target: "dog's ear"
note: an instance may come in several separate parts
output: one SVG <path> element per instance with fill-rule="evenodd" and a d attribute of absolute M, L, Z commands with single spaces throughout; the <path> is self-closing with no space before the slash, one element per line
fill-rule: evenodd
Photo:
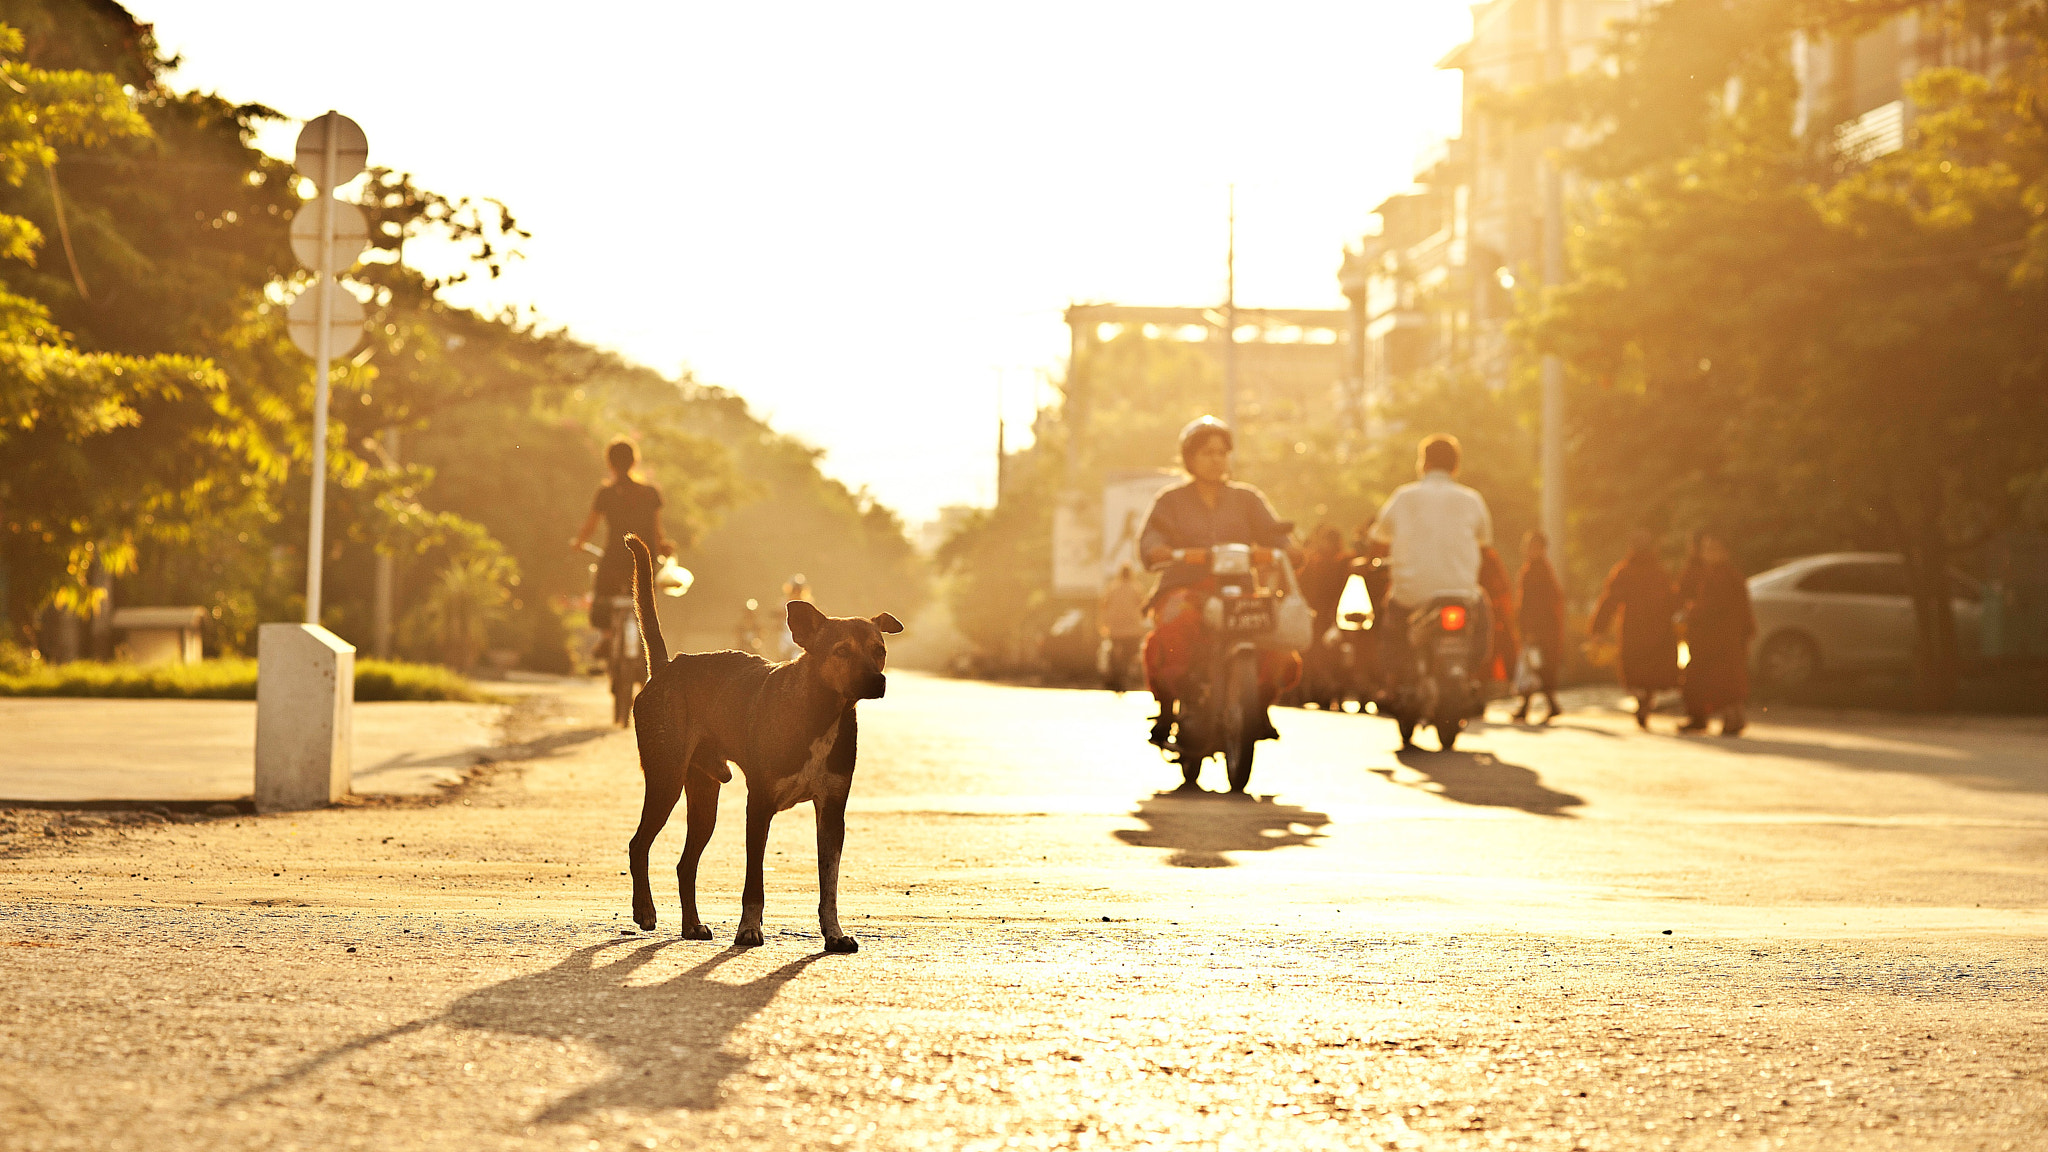
<path fill-rule="evenodd" d="M 883 612 L 870 619 L 883 634 L 897 634 L 904 631 L 904 626 L 891 614 Z"/>
<path fill-rule="evenodd" d="M 799 647 L 807 649 L 819 630 L 826 622 L 826 616 L 810 602 L 792 599 L 786 606 L 788 623 L 792 639 Z"/>

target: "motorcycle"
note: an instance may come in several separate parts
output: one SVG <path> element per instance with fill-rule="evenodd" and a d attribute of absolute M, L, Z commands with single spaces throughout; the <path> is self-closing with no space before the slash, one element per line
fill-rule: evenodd
<path fill-rule="evenodd" d="M 1288 559 L 1282 551 L 1269 553 L 1283 576 L 1280 588 L 1260 587 L 1254 562 L 1269 552 L 1240 544 L 1223 544 L 1206 549 L 1209 572 L 1218 587 L 1201 605 L 1204 644 L 1189 670 L 1180 701 L 1176 737 L 1171 747 L 1187 781 L 1194 782 L 1201 766 L 1211 756 L 1222 756 L 1230 789 L 1241 794 L 1248 787 L 1256 741 L 1270 730 L 1259 682 L 1260 651 L 1276 647 L 1300 648 L 1308 629 L 1306 611 Z"/>
<path fill-rule="evenodd" d="M 1336 618 L 1318 639 L 1318 659 L 1313 666 L 1316 680 L 1308 697 L 1327 710 L 1343 711 L 1348 703 L 1356 700 L 1361 712 L 1374 697 L 1379 671 L 1372 601 L 1362 571 L 1354 571 L 1348 578 L 1337 606 Z M 1366 562 L 1358 562 L 1354 567 L 1365 568 Z"/>
<path fill-rule="evenodd" d="M 1481 667 L 1488 641 L 1485 607 L 1478 597 L 1445 595 L 1413 613 L 1407 623 L 1410 654 L 1409 667 L 1397 671 L 1397 678 L 1384 699 L 1375 702 L 1375 711 L 1396 719 L 1403 748 L 1411 747 L 1416 728 L 1426 725 L 1434 728 L 1441 749 L 1450 752 L 1469 721 L 1484 715 L 1485 699 Z"/>

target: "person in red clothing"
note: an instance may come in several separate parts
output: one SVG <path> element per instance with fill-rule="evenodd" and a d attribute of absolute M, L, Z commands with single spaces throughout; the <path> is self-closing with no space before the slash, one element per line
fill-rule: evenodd
<path fill-rule="evenodd" d="M 1524 561 L 1520 571 L 1518 615 L 1521 641 L 1534 674 L 1534 684 L 1521 686 L 1525 692 L 1513 719 L 1518 723 L 1527 722 L 1534 696 L 1539 689 L 1549 707 L 1542 723 L 1549 724 L 1561 711 L 1555 694 L 1564 653 L 1565 607 L 1561 584 L 1547 555 L 1547 536 L 1539 531 L 1530 531 L 1524 538 Z"/>
<path fill-rule="evenodd" d="M 1588 632 L 1598 637 L 1618 616 L 1620 621 L 1620 673 L 1623 686 L 1635 697 L 1637 726 L 1646 729 L 1658 692 L 1678 688 L 1677 639 L 1674 620 L 1678 605 L 1675 587 L 1650 535 L 1640 532 L 1632 539 L 1629 554 L 1608 573 Z"/>
<path fill-rule="evenodd" d="M 1140 553 L 1148 566 L 1161 569 L 1161 580 L 1149 604 L 1155 626 L 1142 647 L 1147 683 L 1160 707 L 1148 739 L 1163 748 L 1170 745 L 1184 683 L 1203 641 L 1202 604 L 1216 586 L 1209 570 L 1209 548 L 1222 544 L 1251 544 L 1256 554 L 1285 551 L 1293 561 L 1302 555 L 1291 545 L 1289 532 L 1258 488 L 1230 480 L 1230 460 L 1235 441 L 1228 426 L 1206 415 L 1182 428 L 1179 453 L 1190 480 L 1162 491 L 1155 499 L 1139 538 Z M 1259 673 L 1262 706 L 1255 739 L 1278 738 L 1265 711 L 1277 695 L 1299 681 L 1302 662 L 1294 652 L 1270 651 L 1260 654 Z M 1199 791 L 1200 762 L 1182 764 L 1185 790 Z"/>
<path fill-rule="evenodd" d="M 1337 665 L 1337 652 L 1323 641 L 1335 624 L 1344 589 L 1353 571 L 1354 555 L 1345 548 L 1341 534 L 1335 526 L 1321 525 L 1310 536 L 1297 580 L 1314 617 L 1312 645 L 1304 654 L 1304 688 L 1308 700 L 1327 710 L 1332 707 L 1342 689 L 1340 669 Z"/>
<path fill-rule="evenodd" d="M 1491 622 L 1490 651 L 1484 678 L 1488 682 L 1510 680 L 1519 655 L 1515 591 L 1502 560 L 1496 550 L 1489 545 L 1482 547 L 1479 583 L 1488 600 Z"/>
<path fill-rule="evenodd" d="M 1679 582 L 1689 659 L 1684 672 L 1683 692 L 1689 721 L 1679 730 L 1690 733 L 1706 731 L 1710 717 L 1720 715 L 1722 736 L 1739 736 L 1746 724 L 1745 708 L 1748 691 L 1748 644 L 1757 629 L 1745 578 L 1732 561 L 1725 543 L 1713 532 L 1702 530 L 1695 536 L 1692 554 Z"/>

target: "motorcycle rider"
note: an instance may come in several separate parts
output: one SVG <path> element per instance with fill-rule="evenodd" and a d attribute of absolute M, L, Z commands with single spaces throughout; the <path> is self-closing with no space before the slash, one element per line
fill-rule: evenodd
<path fill-rule="evenodd" d="M 1399 487 L 1382 506 L 1371 529 L 1370 540 L 1385 546 L 1390 579 L 1385 610 L 1379 618 L 1387 627 L 1379 652 L 1399 685 L 1412 679 L 1414 668 L 1408 626 L 1411 615 L 1442 595 L 1471 597 L 1476 606 L 1468 627 L 1483 647 L 1474 660 L 1475 668 L 1485 668 L 1492 619 L 1480 587 L 1481 549 L 1493 545 L 1490 511 L 1480 494 L 1455 480 L 1463 458 L 1458 440 L 1449 434 L 1425 437 L 1418 449 L 1418 480 Z"/>
<path fill-rule="evenodd" d="M 1284 550 L 1298 563 L 1300 554 L 1290 546 L 1288 530 L 1256 487 L 1228 479 L 1234 438 L 1227 424 L 1205 415 L 1184 426 L 1179 437 L 1181 460 L 1190 480 L 1162 491 L 1155 499 L 1139 538 L 1139 552 L 1149 568 L 1168 565 L 1148 606 L 1155 623 L 1142 648 L 1147 681 L 1160 707 L 1148 739 L 1157 746 L 1170 747 L 1181 687 L 1204 641 L 1200 609 L 1217 584 L 1209 569 L 1209 547 L 1224 544 L 1253 545 L 1255 562 L 1271 563 L 1271 550 Z M 1262 652 L 1259 671 L 1262 705 L 1269 707 L 1276 695 L 1300 676 L 1300 658 L 1291 652 Z M 1198 791 L 1199 761 L 1183 764 L 1184 790 Z M 1262 707 L 1256 740 L 1278 737 Z"/>

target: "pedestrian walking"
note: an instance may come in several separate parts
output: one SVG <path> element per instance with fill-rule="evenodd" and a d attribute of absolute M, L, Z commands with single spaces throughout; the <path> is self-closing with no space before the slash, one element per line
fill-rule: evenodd
<path fill-rule="evenodd" d="M 1689 659 L 1684 671 L 1683 692 L 1688 718 L 1681 732 L 1704 732 L 1711 717 L 1720 716 L 1722 736 L 1738 736 L 1745 728 L 1748 687 L 1748 644 L 1757 629 L 1746 581 L 1732 560 L 1724 541 L 1711 531 L 1696 532 L 1690 557 L 1680 579 L 1682 613 Z"/>
<path fill-rule="evenodd" d="M 1678 688 L 1677 640 L 1674 619 L 1678 606 L 1675 586 L 1657 553 L 1654 539 L 1646 533 L 1639 533 L 1632 539 L 1628 555 L 1611 570 L 1602 589 L 1589 630 L 1592 636 L 1602 635 L 1618 616 L 1620 623 L 1620 676 L 1623 686 L 1635 698 L 1637 726 L 1647 730 L 1649 714 L 1654 710 L 1657 692 Z"/>
<path fill-rule="evenodd" d="M 1516 620 L 1517 607 L 1513 584 L 1497 551 L 1489 545 L 1481 549 L 1479 584 L 1489 603 L 1491 624 L 1490 647 L 1491 654 L 1483 676 L 1488 682 L 1512 680 L 1519 656 L 1519 638 Z"/>
<path fill-rule="evenodd" d="M 1555 694 L 1564 653 L 1564 601 L 1561 584 L 1547 555 L 1547 535 L 1533 530 L 1524 537 L 1523 561 L 1518 580 L 1518 620 L 1523 653 L 1523 669 L 1518 672 L 1516 688 L 1523 696 L 1513 720 L 1527 722 L 1533 697 L 1540 691 L 1549 707 L 1542 723 L 1549 724 L 1561 711 Z"/>
<path fill-rule="evenodd" d="M 1146 594 L 1137 584 L 1132 566 L 1127 563 L 1121 566 L 1116 577 L 1110 581 L 1101 598 L 1098 615 L 1099 628 L 1109 647 L 1104 686 L 1120 695 L 1125 691 L 1125 683 L 1149 626 L 1144 609 Z"/>

